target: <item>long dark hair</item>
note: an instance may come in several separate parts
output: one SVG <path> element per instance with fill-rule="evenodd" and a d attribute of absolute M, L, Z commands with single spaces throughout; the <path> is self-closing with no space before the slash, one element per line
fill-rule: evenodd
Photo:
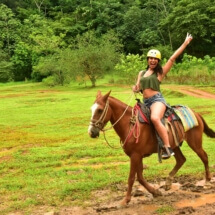
<path fill-rule="evenodd" d="M 156 74 L 157 76 L 158 74 L 158 73 L 162 75 L 163 73 L 163 69 L 161 65 L 159 64 L 160 60 L 158 60 L 158 64 L 157 65 L 154 69 L 154 71 Z M 148 71 L 149 66 L 148 64 L 147 69 Z M 148 59 L 147 57 L 147 61 L 148 63 Z"/>

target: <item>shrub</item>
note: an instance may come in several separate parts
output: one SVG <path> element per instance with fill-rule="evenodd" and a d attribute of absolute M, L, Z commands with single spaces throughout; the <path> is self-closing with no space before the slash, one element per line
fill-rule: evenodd
<path fill-rule="evenodd" d="M 114 70 L 117 75 L 120 75 L 123 83 L 127 83 L 130 84 L 134 83 L 137 77 L 139 71 L 144 70 L 146 67 L 146 61 L 144 55 L 139 56 L 141 55 L 127 54 L 129 55 L 121 55 L 120 62 L 115 66 Z"/>
<path fill-rule="evenodd" d="M 54 76 L 50 76 L 48 77 L 43 79 L 42 82 L 46 85 L 51 87 L 55 87 L 53 86 L 57 85 L 56 78 Z"/>

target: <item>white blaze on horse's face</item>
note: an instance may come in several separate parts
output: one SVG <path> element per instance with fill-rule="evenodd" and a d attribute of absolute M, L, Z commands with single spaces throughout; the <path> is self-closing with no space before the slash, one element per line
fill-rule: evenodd
<path fill-rule="evenodd" d="M 99 105 L 96 103 L 94 105 L 93 104 L 91 108 L 92 114 L 91 120 L 92 118 L 93 120 L 94 113 L 95 115 L 96 109 L 97 109 Z"/>
<path fill-rule="evenodd" d="M 96 103 L 94 104 L 93 104 L 91 108 L 92 114 L 91 120 L 92 120 L 97 108 L 98 108 L 99 105 Z M 93 126 L 90 124 L 88 129 L 88 133 L 91 134 L 91 130 Z"/>

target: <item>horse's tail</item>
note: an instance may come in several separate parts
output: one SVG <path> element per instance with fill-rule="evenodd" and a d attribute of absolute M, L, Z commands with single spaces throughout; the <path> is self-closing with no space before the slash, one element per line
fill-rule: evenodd
<path fill-rule="evenodd" d="M 199 114 L 200 117 L 204 125 L 204 132 L 208 137 L 215 138 L 215 131 L 214 131 L 210 128 L 209 127 L 203 117 Z"/>

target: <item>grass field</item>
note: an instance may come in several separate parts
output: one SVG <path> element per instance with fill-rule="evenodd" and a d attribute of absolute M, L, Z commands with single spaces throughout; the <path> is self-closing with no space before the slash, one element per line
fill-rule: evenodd
<path fill-rule="evenodd" d="M 126 186 L 129 169 L 129 159 L 120 147 L 119 139 L 113 130 L 107 132 L 106 135 L 111 145 L 119 149 L 112 149 L 106 144 L 102 135 L 97 140 L 89 138 L 87 131 L 91 114 L 90 108 L 94 101 L 96 93 L 98 89 L 105 93 L 112 89 L 111 95 L 127 103 L 131 94 L 130 86 L 110 86 L 102 84 L 96 88 L 84 87 L 75 84 L 65 87 L 61 87 L 49 88 L 41 84 L 29 83 L 18 83 L 16 84 L 0 84 L 0 91 L 0 208 L 1 214 L 7 214 L 11 212 L 20 211 L 26 214 L 30 214 L 36 207 L 44 206 L 57 207 L 69 205 L 80 205 L 85 206 L 89 203 L 89 199 L 92 191 L 109 187 L 113 189 L 116 184 L 122 183 Z M 203 115 L 210 127 L 215 129 L 215 100 L 194 98 L 195 97 L 186 96 L 178 92 L 167 90 L 163 85 L 163 93 L 169 104 L 182 104 L 187 105 Z M 156 178 L 166 177 L 174 164 L 174 159 L 169 159 L 160 164 L 158 162 L 157 155 L 153 155 L 148 158 L 144 159 L 144 163 L 151 167 L 144 173 L 147 180 L 152 180 Z M 184 142 L 182 149 L 187 159 L 186 163 L 177 175 L 193 175 L 204 178 L 204 170 L 203 165 L 200 160 Z M 204 148 L 208 153 L 210 166 L 215 165 L 215 140 L 207 138 L 204 134 Z M 130 105 L 134 105 L 136 100 L 132 99 Z M 210 88 L 208 91 L 214 92 L 214 88 Z M 214 171 L 214 167 L 210 170 Z"/>

